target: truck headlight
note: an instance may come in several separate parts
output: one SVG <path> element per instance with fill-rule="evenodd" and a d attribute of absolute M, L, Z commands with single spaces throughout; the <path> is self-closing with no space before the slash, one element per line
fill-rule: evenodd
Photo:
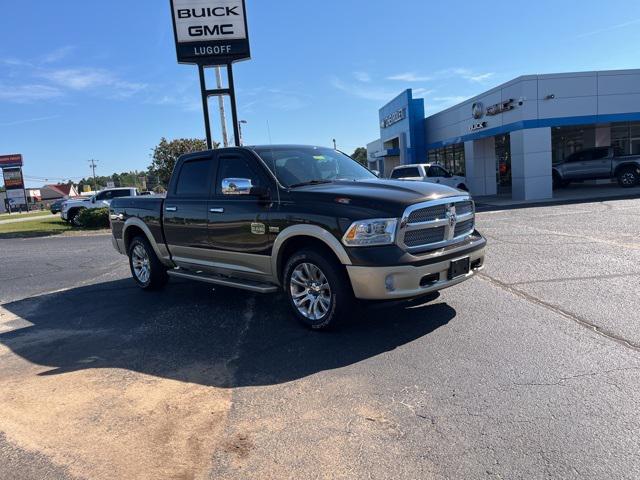
<path fill-rule="evenodd" d="M 394 243 L 397 229 L 398 219 L 394 218 L 392 219 L 376 219 L 356 221 L 348 228 L 342 239 L 343 243 L 347 246 L 354 247 L 367 246 L 386 245 Z"/>

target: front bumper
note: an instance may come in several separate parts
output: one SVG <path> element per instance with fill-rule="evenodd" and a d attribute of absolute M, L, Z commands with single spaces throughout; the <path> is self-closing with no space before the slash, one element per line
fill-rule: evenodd
<path fill-rule="evenodd" d="M 421 296 L 428 293 L 438 291 L 461 283 L 470 278 L 484 267 L 486 241 L 481 237 L 460 251 L 456 251 L 454 257 L 450 254 L 432 255 L 428 263 L 420 262 L 414 265 L 408 264 L 393 266 L 358 266 L 350 265 L 346 266 L 353 290 L 356 298 L 366 300 L 392 300 L 409 299 Z M 452 279 L 447 278 L 451 262 L 466 258 L 470 259 L 471 271 L 466 275 Z"/>

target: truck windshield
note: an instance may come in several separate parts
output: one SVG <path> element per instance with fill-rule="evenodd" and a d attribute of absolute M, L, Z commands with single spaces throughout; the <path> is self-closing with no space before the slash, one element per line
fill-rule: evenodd
<path fill-rule="evenodd" d="M 254 149 L 284 186 L 293 188 L 304 185 L 342 180 L 354 181 L 358 180 L 375 179 L 375 175 L 367 169 L 349 157 L 339 152 L 328 148 L 314 147 L 287 147 L 276 146 L 258 148 Z"/>

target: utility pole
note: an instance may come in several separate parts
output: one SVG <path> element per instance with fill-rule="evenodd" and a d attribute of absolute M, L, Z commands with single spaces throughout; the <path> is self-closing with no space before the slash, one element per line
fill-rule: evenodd
<path fill-rule="evenodd" d="M 229 146 L 227 130 L 226 111 L 225 113 L 224 96 L 218 96 L 218 100 L 220 113 L 223 142 L 224 148 Z M 215 67 L 217 87 L 219 90 L 223 88 L 222 85 L 222 80 L 221 69 L 220 65 Z"/>
<path fill-rule="evenodd" d="M 249 123 L 245 120 L 241 120 L 238 122 L 239 140 L 239 146 L 243 146 L 244 145 L 242 129 L 242 124 L 246 124 Z"/>
<path fill-rule="evenodd" d="M 335 137 L 333 140 L 334 150 L 337 150 L 337 145 Z"/>
<path fill-rule="evenodd" d="M 96 160 L 92 159 L 88 161 L 90 162 L 90 166 L 91 167 L 93 172 L 94 186 L 94 193 L 97 193 L 97 188 L 96 169 L 97 165 L 96 164 Z"/>

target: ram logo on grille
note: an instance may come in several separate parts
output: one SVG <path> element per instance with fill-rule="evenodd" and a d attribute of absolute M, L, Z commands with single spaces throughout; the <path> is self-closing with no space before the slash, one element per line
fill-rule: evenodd
<path fill-rule="evenodd" d="M 449 225 L 450 229 L 454 229 L 457 222 L 456 208 L 454 205 L 450 205 L 447 209 L 447 219 L 448 217 Z"/>

